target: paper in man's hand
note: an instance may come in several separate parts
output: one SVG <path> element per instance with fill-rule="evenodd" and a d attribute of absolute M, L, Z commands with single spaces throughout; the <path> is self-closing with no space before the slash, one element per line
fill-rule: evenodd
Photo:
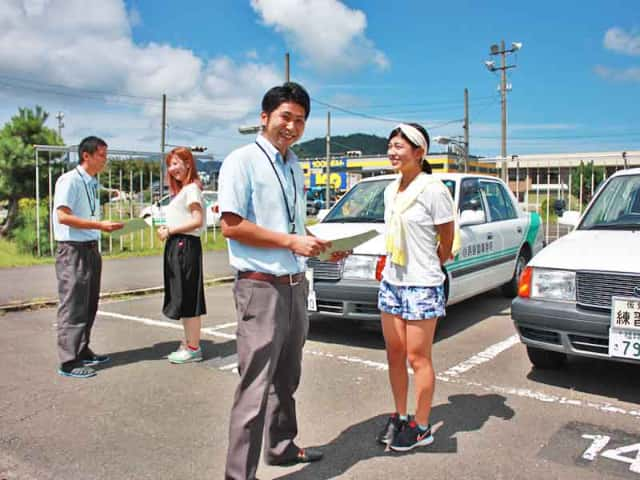
<path fill-rule="evenodd" d="M 331 240 L 332 246 L 317 256 L 318 259 L 322 261 L 328 261 L 334 252 L 349 251 L 371 239 L 379 235 L 379 231 L 373 229 L 359 234 L 347 237 Z"/>
<path fill-rule="evenodd" d="M 149 227 L 143 218 L 134 218 L 125 222 L 123 229 L 116 230 L 111 233 L 112 238 L 117 239 L 124 235 L 130 234 Z"/>

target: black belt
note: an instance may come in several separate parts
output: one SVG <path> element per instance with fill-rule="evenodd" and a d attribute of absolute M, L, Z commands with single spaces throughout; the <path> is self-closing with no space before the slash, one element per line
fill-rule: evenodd
<path fill-rule="evenodd" d="M 274 284 L 288 284 L 293 286 L 298 284 L 305 278 L 305 273 L 301 272 L 294 274 L 287 274 L 278 276 L 276 275 L 260 272 L 250 271 L 243 271 L 238 273 L 238 279 L 250 279 L 268 282 Z"/>
<path fill-rule="evenodd" d="M 98 241 L 93 240 L 95 241 L 58 241 L 58 244 L 75 246 L 78 247 L 83 247 L 87 248 L 96 249 L 98 248 Z"/>

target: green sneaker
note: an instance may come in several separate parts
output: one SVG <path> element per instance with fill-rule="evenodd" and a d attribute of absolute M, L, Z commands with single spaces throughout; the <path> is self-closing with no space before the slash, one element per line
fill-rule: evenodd
<path fill-rule="evenodd" d="M 179 364 L 194 362 L 199 362 L 203 360 L 201 348 L 195 351 L 189 349 L 181 346 L 178 350 L 168 355 L 168 359 L 170 363 Z"/>

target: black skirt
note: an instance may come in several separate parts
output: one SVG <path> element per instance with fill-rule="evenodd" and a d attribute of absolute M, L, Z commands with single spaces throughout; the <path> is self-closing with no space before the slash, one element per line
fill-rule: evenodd
<path fill-rule="evenodd" d="M 163 312 L 166 317 L 176 320 L 186 317 L 193 317 L 206 314 L 203 279 L 202 256 L 202 248 L 200 238 L 190 235 L 177 234 L 170 236 L 167 240 L 164 252 L 164 297 Z"/>

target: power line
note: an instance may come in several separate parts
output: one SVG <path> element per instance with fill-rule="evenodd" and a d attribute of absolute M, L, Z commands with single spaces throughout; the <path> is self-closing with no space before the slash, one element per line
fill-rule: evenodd
<path fill-rule="evenodd" d="M 509 138 L 513 140 L 560 140 L 565 139 L 570 140 L 574 139 L 576 140 L 580 139 L 603 138 L 636 136 L 640 135 L 640 132 L 630 132 L 626 133 L 613 133 L 605 135 L 588 135 L 590 134 L 580 135 L 544 136 L 510 136 Z M 477 139 L 489 139 L 493 140 L 501 138 L 497 136 L 473 136 Z"/>

